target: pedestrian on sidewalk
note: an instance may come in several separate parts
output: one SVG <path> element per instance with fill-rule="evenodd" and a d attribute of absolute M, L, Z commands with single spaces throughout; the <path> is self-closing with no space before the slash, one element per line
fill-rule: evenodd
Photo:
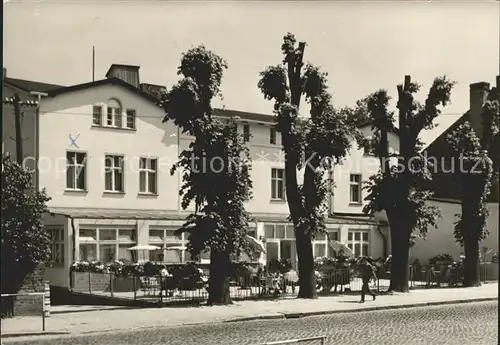
<path fill-rule="evenodd" d="M 374 267 L 370 264 L 366 257 L 364 257 L 360 260 L 360 264 L 362 279 L 362 284 L 361 299 L 360 303 L 364 303 L 365 301 L 365 296 L 367 293 L 371 295 L 374 301 L 376 299 L 376 295 L 371 290 L 369 286 L 369 283 L 372 278 L 377 279 L 377 276 L 376 276 Z"/>

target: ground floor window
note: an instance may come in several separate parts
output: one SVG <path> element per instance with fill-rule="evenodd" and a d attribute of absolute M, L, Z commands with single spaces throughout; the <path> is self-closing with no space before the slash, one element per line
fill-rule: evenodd
<path fill-rule="evenodd" d="M 62 226 L 60 227 L 52 227 L 46 228 L 49 234 L 50 240 L 50 245 L 51 251 L 50 262 L 54 265 L 63 265 L 65 256 L 64 255 L 65 246 L 64 243 L 65 236 L 64 235 L 64 227 Z"/>
<path fill-rule="evenodd" d="M 150 251 L 149 254 L 149 260 L 168 263 L 180 263 L 190 261 L 191 257 L 189 253 L 186 249 L 188 235 L 185 233 L 177 235 L 175 234 L 176 228 L 157 228 L 149 230 L 149 244 L 162 248 L 160 250 Z"/>
<path fill-rule="evenodd" d="M 269 223 L 264 224 L 264 232 L 266 251 L 266 261 L 270 262 L 274 260 L 286 259 L 290 259 L 294 265 L 296 258 L 296 251 L 294 231 L 293 225 L 289 224 Z"/>
<path fill-rule="evenodd" d="M 266 244 L 266 261 L 269 262 L 278 259 L 290 259 L 294 265 L 297 261 L 296 246 L 293 224 L 264 224 L 264 232 Z M 327 230 L 327 233 L 320 233 L 316 235 L 313 241 L 313 253 L 314 257 L 335 256 L 328 243 L 329 240 L 339 240 L 339 230 Z"/>
<path fill-rule="evenodd" d="M 369 231 L 363 230 L 349 230 L 348 235 L 348 241 L 347 245 L 352 251 L 355 257 L 366 256 L 370 256 L 369 246 L 370 248 L 369 235 Z"/>
<path fill-rule="evenodd" d="M 79 258 L 83 261 L 88 261 L 111 262 L 117 260 L 128 262 L 135 262 L 137 257 L 135 252 L 127 249 L 136 245 L 136 229 L 100 228 L 85 229 L 81 228 L 79 232 Z"/>

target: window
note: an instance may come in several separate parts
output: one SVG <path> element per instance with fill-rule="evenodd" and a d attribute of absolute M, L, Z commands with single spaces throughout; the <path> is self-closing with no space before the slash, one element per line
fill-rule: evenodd
<path fill-rule="evenodd" d="M 110 99 L 107 104 L 107 113 L 106 122 L 107 126 L 109 126 L 121 128 L 122 126 L 122 107 L 119 101 L 115 99 Z"/>
<path fill-rule="evenodd" d="M 348 247 L 352 250 L 355 257 L 366 256 L 370 256 L 369 249 L 369 231 L 352 231 L 350 230 L 348 234 Z"/>
<path fill-rule="evenodd" d="M 274 224 L 268 224 L 264 225 L 264 237 L 267 239 L 273 238 L 275 237 L 274 232 Z"/>
<path fill-rule="evenodd" d="M 245 143 L 250 141 L 250 125 L 248 124 L 244 124 L 243 127 L 243 135 Z"/>
<path fill-rule="evenodd" d="M 82 261 L 98 261 L 97 252 L 97 229 L 79 229 L 79 259 Z"/>
<path fill-rule="evenodd" d="M 277 144 L 276 136 L 277 132 L 276 134 L 276 128 L 272 127 L 270 129 L 270 144 L 275 145 Z"/>
<path fill-rule="evenodd" d="M 85 177 L 86 169 L 86 153 L 80 152 L 67 152 L 67 158 L 66 173 L 67 175 L 66 188 L 72 190 L 86 190 L 86 175 Z"/>
<path fill-rule="evenodd" d="M 127 229 L 105 228 L 103 229 L 80 229 L 79 234 L 79 254 L 80 260 L 87 261 L 111 262 L 116 260 L 133 262 L 135 259 L 135 252 L 128 250 L 128 249 L 136 244 L 136 231 L 133 229 Z"/>
<path fill-rule="evenodd" d="M 185 247 L 187 243 L 187 236 L 183 234 L 175 234 L 176 229 L 149 229 L 149 244 L 162 248 L 161 250 L 149 251 L 149 260 L 154 261 L 158 261 L 168 263 L 182 263 L 191 260 L 191 258 Z"/>
<path fill-rule="evenodd" d="M 267 239 L 295 239 L 293 225 L 277 224 L 265 224 L 264 227 L 264 237 Z"/>
<path fill-rule="evenodd" d="M 314 257 L 325 257 L 326 255 L 325 248 L 325 244 L 323 243 L 314 243 Z"/>
<path fill-rule="evenodd" d="M 107 125 L 109 126 L 121 128 L 122 126 L 122 115 L 121 110 L 120 108 L 116 108 L 108 107 L 107 112 Z"/>
<path fill-rule="evenodd" d="M 64 228 L 50 228 L 46 230 L 48 230 L 51 243 L 51 263 L 55 265 L 64 265 Z"/>
<path fill-rule="evenodd" d="M 274 168 L 272 169 L 271 184 L 271 199 L 276 200 L 285 200 L 285 173 L 284 169 L 279 169 Z"/>
<path fill-rule="evenodd" d="M 362 179 L 360 174 L 351 174 L 350 177 L 350 202 L 352 203 L 356 203 L 361 204 L 362 202 Z"/>
<path fill-rule="evenodd" d="M 139 189 L 140 193 L 155 194 L 157 193 L 157 160 L 149 158 L 140 158 L 140 164 L 139 169 L 140 187 Z"/>
<path fill-rule="evenodd" d="M 93 125 L 101 126 L 102 124 L 102 106 L 94 105 L 93 108 Z"/>
<path fill-rule="evenodd" d="M 124 183 L 123 179 L 124 171 L 124 156 L 105 155 L 105 190 L 115 192 L 124 192 Z"/>
<path fill-rule="evenodd" d="M 130 129 L 135 129 L 136 117 L 136 111 L 132 109 L 127 109 L 126 112 L 126 127 Z"/>

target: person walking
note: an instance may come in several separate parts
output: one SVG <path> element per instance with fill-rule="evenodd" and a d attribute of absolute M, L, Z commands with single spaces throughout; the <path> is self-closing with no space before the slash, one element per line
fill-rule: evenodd
<path fill-rule="evenodd" d="M 364 257 L 360 260 L 360 264 L 362 279 L 362 284 L 361 299 L 360 303 L 364 303 L 365 301 L 365 296 L 366 294 L 370 294 L 374 300 L 376 299 L 376 295 L 370 290 L 369 283 L 372 278 L 377 279 L 374 268 L 368 261 L 366 257 Z"/>

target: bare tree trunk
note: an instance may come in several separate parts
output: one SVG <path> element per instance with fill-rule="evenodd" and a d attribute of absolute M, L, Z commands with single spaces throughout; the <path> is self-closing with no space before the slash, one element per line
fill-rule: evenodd
<path fill-rule="evenodd" d="M 225 305 L 232 304 L 230 296 L 229 281 L 230 283 L 230 270 L 231 262 L 229 252 L 217 252 L 211 249 L 210 256 L 210 270 L 209 285 L 208 289 L 209 295 L 207 305 Z"/>
<path fill-rule="evenodd" d="M 464 266 L 464 287 L 480 286 L 479 267 L 479 242 L 476 238 L 472 237 L 464 237 L 464 249 L 465 253 Z"/>
<path fill-rule="evenodd" d="M 316 287 L 316 279 L 314 267 L 314 262 L 312 246 L 312 240 L 310 236 L 306 234 L 303 228 L 299 227 L 296 232 L 296 243 L 298 259 L 299 283 L 299 289 L 298 298 L 304 298 L 313 299 L 318 297 Z"/>
<path fill-rule="evenodd" d="M 409 263 L 409 254 L 410 244 L 409 246 L 410 234 L 408 231 L 408 223 L 405 219 L 405 213 L 400 210 L 395 209 L 393 210 L 387 211 L 388 218 L 390 226 L 392 249 L 392 253 L 391 274 L 389 291 L 402 292 L 409 292 L 409 285 L 408 281 L 409 275 L 408 267 Z"/>

